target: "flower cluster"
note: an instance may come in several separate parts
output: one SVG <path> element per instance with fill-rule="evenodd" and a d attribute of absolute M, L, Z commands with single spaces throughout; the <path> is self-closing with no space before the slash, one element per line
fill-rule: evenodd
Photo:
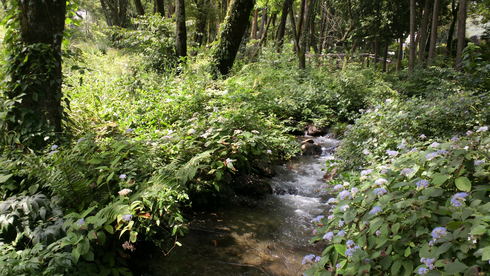
<path fill-rule="evenodd" d="M 423 189 L 428 187 L 429 185 L 429 181 L 424 179 L 420 180 L 416 182 L 417 189 Z"/>
<path fill-rule="evenodd" d="M 458 193 L 457 193 L 452 196 L 450 201 L 452 206 L 457 207 L 461 207 L 465 201 L 467 196 L 468 196 L 468 193 L 462 192 Z"/>
<path fill-rule="evenodd" d="M 313 254 L 309 254 L 305 256 L 304 257 L 302 261 L 303 266 L 304 265 L 308 263 L 310 263 L 319 262 L 321 258 L 320 256 L 317 256 Z"/>

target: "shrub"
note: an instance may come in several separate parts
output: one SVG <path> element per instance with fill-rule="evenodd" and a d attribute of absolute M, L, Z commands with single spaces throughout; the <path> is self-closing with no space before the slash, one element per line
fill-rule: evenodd
<path fill-rule="evenodd" d="M 331 208 L 328 218 L 319 218 L 317 235 L 313 241 L 327 244 L 319 261 L 305 275 L 313 275 L 317 273 L 351 275 L 367 274 L 372 275 L 412 275 L 413 273 L 433 275 L 457 275 L 461 273 L 473 275 L 490 270 L 490 227 L 488 220 L 490 213 L 490 204 L 488 188 L 490 159 L 488 154 L 490 147 L 490 138 L 487 127 L 481 127 L 475 132 L 468 132 L 468 136 L 458 137 L 438 143 L 431 141 L 416 143 L 414 148 L 403 149 L 395 156 L 388 157 L 385 161 L 366 168 L 361 173 L 351 172 L 345 173 L 331 184 L 343 187 L 336 197 L 330 200 Z"/>

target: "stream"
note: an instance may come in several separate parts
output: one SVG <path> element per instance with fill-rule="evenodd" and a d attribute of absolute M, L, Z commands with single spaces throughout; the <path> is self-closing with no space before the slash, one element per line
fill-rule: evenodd
<path fill-rule="evenodd" d="M 300 275 L 308 267 L 302 264 L 302 259 L 307 254 L 320 254 L 323 249 L 308 242 L 312 236 L 314 227 L 311 220 L 326 211 L 325 201 L 328 197 L 323 179 L 325 163 L 332 155 L 339 141 L 326 137 L 307 137 L 314 139 L 315 143 L 322 146 L 323 152 L 321 156 L 303 156 L 276 168 L 276 176 L 270 179 L 274 192 L 255 207 L 233 207 L 200 216 L 191 223 L 190 232 L 179 241 L 184 245 L 177 248 L 167 257 L 162 257 L 152 261 L 152 275 L 280 275 Z"/>

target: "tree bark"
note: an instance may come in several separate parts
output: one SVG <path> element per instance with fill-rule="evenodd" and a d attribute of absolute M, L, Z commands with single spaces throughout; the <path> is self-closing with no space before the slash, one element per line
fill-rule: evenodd
<path fill-rule="evenodd" d="M 205 40 L 204 37 L 206 33 L 207 17 L 207 12 L 206 14 L 208 4 L 206 0 L 202 1 L 196 1 L 196 7 L 197 11 L 196 20 L 196 31 L 194 36 L 194 40 L 199 47 L 202 46 Z"/>
<path fill-rule="evenodd" d="M 384 46 L 385 46 L 383 50 L 383 65 L 382 69 L 384 73 L 385 72 L 387 71 L 387 64 L 388 54 L 389 46 L 389 42 L 387 41 Z"/>
<path fill-rule="evenodd" d="M 304 18 L 300 37 L 299 50 L 298 56 L 299 58 L 299 68 L 301 69 L 305 69 L 306 67 L 306 54 L 308 46 L 308 41 L 309 27 L 310 17 L 312 13 L 314 5 L 315 5 L 315 0 L 308 0 L 310 1 L 305 1 L 304 14 L 303 18 Z"/>
<path fill-rule="evenodd" d="M 447 47 L 447 53 L 446 53 L 448 57 L 453 56 L 453 39 L 457 20 L 459 8 L 459 2 L 457 5 L 456 1 L 458 0 L 452 0 L 451 9 L 452 20 L 448 31 L 447 44 L 446 49 Z"/>
<path fill-rule="evenodd" d="M 428 27 L 430 16 L 430 6 L 431 8 L 430 1 L 432 0 L 425 0 L 424 8 L 423 10 L 422 21 L 419 30 L 419 36 L 420 36 L 418 40 L 419 48 L 418 57 L 420 62 L 424 64 L 426 57 L 426 47 L 428 32 Z"/>
<path fill-rule="evenodd" d="M 466 28 L 467 8 L 467 4 L 466 0 L 460 0 L 458 20 L 457 41 L 457 45 L 456 64 L 455 64 L 457 69 L 461 69 L 462 67 L 462 55 L 466 42 L 465 44 L 466 34 Z"/>
<path fill-rule="evenodd" d="M 267 8 L 265 8 L 262 10 L 261 25 L 259 31 L 259 33 L 258 38 L 262 38 L 263 35 L 266 27 L 267 26 L 268 18 Z"/>
<path fill-rule="evenodd" d="M 156 12 L 160 14 L 163 17 L 165 17 L 164 0 L 155 0 L 155 6 Z"/>
<path fill-rule="evenodd" d="M 415 4 L 415 0 L 410 0 L 410 43 L 409 64 L 409 70 L 411 74 L 414 71 L 415 63 L 416 48 L 415 37 L 415 25 L 416 15 Z"/>
<path fill-rule="evenodd" d="M 253 39 L 257 39 L 258 23 L 258 15 L 259 11 L 256 9 L 254 12 L 253 20 L 252 21 L 251 34 L 251 38 Z"/>
<path fill-rule="evenodd" d="M 19 15 L 20 27 L 20 38 L 23 49 L 16 52 L 14 45 L 10 50 L 16 56 L 11 61 L 12 63 L 8 72 L 11 78 L 6 95 L 12 99 L 21 96 L 22 101 L 16 103 L 7 116 L 11 120 L 6 127 L 11 131 L 29 136 L 36 135 L 33 147 L 41 147 L 45 143 L 43 135 L 38 133 L 49 133 L 53 131 L 59 134 L 62 130 L 62 109 L 61 104 L 62 92 L 61 88 L 62 82 L 62 65 L 61 44 L 63 36 L 66 12 L 66 2 L 57 0 L 16 0 L 20 11 Z"/>
<path fill-rule="evenodd" d="M 225 20 L 222 31 L 221 31 L 218 44 L 215 49 L 213 55 L 213 59 L 216 69 L 213 73 L 215 78 L 217 78 L 219 73 L 222 75 L 226 75 L 230 72 L 249 22 L 250 15 L 255 3 L 255 0 L 234 0 L 231 4 L 229 12 Z"/>
<path fill-rule="evenodd" d="M 307 1 L 305 0 L 301 0 L 300 7 L 299 16 L 298 21 L 296 34 L 297 32 L 298 36 L 300 38 L 303 27 L 305 12 L 305 6 L 307 5 Z"/>
<path fill-rule="evenodd" d="M 428 63 L 429 67 L 433 63 L 436 53 L 437 35 L 438 31 L 438 27 L 439 21 L 438 23 L 439 16 L 439 12 L 440 0 L 434 0 L 433 14 L 431 32 L 430 43 L 428 61 Z"/>
<path fill-rule="evenodd" d="M 128 8 L 129 4 L 128 0 L 100 0 L 102 9 L 108 25 L 111 26 L 126 27 L 129 23 L 128 12 Z"/>
<path fill-rule="evenodd" d="M 186 22 L 185 11 L 185 1 L 183 0 L 176 0 L 175 4 L 176 22 L 176 53 L 179 58 L 187 56 L 187 36 L 186 27 L 185 20 Z"/>
<path fill-rule="evenodd" d="M 285 0 L 282 9 L 280 21 L 278 28 L 276 39 L 276 49 L 279 54 L 282 50 L 282 49 L 284 42 L 284 38 L 286 27 L 287 19 L 289 11 L 289 9 L 293 3 L 293 0 Z"/>
<path fill-rule="evenodd" d="M 142 0 L 134 0 L 134 4 L 138 15 L 143 16 L 145 13 L 144 7 L 141 1 Z"/>
<path fill-rule="evenodd" d="M 400 38 L 399 40 L 399 44 L 398 49 L 396 71 L 400 71 L 402 67 L 403 55 L 403 38 Z"/>
<path fill-rule="evenodd" d="M 289 18 L 290 18 L 291 27 L 291 31 L 294 39 L 294 50 L 297 55 L 299 52 L 299 34 L 298 36 L 296 25 L 294 11 L 293 6 L 292 4 L 289 10 L 290 14 Z"/>

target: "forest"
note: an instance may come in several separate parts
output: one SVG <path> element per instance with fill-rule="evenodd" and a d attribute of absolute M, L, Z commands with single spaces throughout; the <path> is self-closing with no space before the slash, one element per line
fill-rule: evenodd
<path fill-rule="evenodd" d="M 309 276 L 360 275 L 490 275 L 490 0 L 0 0 L 0 275 L 302 275 Z"/>

